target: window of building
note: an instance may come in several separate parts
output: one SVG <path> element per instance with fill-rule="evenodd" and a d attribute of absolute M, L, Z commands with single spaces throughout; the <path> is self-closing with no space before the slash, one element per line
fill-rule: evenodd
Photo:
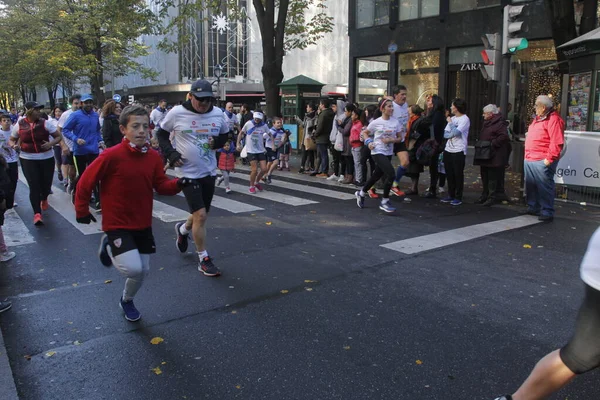
<path fill-rule="evenodd" d="M 356 5 L 356 25 L 358 29 L 363 28 L 387 24 L 389 21 L 390 0 L 357 0 Z"/>
<path fill-rule="evenodd" d="M 495 6 L 499 6 L 502 2 L 499 0 L 450 0 L 450 12 L 453 13 L 473 10 L 473 9 L 489 7 Z"/>
<path fill-rule="evenodd" d="M 458 48 L 453 48 L 449 50 L 448 57 L 448 65 L 457 65 L 473 63 L 481 63 L 482 61 L 481 51 L 484 49 L 483 46 L 474 46 L 470 47 Z"/>
<path fill-rule="evenodd" d="M 379 98 L 386 94 L 389 77 L 389 55 L 378 56 L 361 58 L 357 60 L 357 83 L 358 103 L 365 104 L 377 103 Z"/>
<path fill-rule="evenodd" d="M 407 100 L 409 104 L 417 104 L 424 106 L 428 95 L 434 94 L 438 93 L 439 75 L 439 65 L 440 55 L 438 50 L 434 51 L 429 51 L 399 54 L 399 83 L 407 87 Z"/>
<path fill-rule="evenodd" d="M 439 0 L 401 0 L 399 6 L 399 20 L 408 20 L 422 18 L 432 16 L 439 15 Z"/>

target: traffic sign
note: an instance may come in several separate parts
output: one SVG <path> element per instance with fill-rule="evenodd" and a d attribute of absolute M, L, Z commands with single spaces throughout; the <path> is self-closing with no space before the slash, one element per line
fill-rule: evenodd
<path fill-rule="evenodd" d="M 390 43 L 388 47 L 388 51 L 391 53 L 395 53 L 398 49 L 398 45 L 395 43 Z"/>
<path fill-rule="evenodd" d="M 112 97 L 114 101 L 118 103 L 119 102 L 121 101 L 121 96 L 118 94 L 114 94 L 113 97 Z"/>

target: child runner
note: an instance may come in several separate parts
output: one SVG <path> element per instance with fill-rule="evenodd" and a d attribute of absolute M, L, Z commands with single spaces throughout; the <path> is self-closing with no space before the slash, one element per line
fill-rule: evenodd
<path fill-rule="evenodd" d="M 156 249 L 152 228 L 153 189 L 162 195 L 174 195 L 192 181 L 185 178 L 169 180 L 164 172 L 162 160 L 157 152 L 150 150 L 147 144 L 147 134 L 149 126 L 149 117 L 145 107 L 134 105 L 125 108 L 119 117 L 120 129 L 125 138 L 121 143 L 102 152 L 94 162 L 89 165 L 79 179 L 76 193 L 75 204 L 77 222 L 85 224 L 96 221 L 88 209 L 91 195 L 99 181 L 103 182 L 100 188 L 103 202 L 103 214 L 102 229 L 105 233 L 102 237 L 98 254 L 102 264 L 108 267 L 112 264 L 127 278 L 124 290 L 119 302 L 127 320 L 132 322 L 140 319 L 141 315 L 134 305 L 133 300 L 149 270 L 150 254 L 155 253 Z"/>
<path fill-rule="evenodd" d="M 222 149 L 217 150 L 222 154 L 219 157 L 218 166 L 222 173 L 222 176 L 217 179 L 217 185 L 220 186 L 224 181 L 225 183 L 226 192 L 228 195 L 231 191 L 229 181 L 230 174 L 234 172 L 235 166 L 235 149 L 232 145 L 231 142 L 227 142 Z"/>
<path fill-rule="evenodd" d="M 279 149 L 279 165 L 278 170 L 282 171 L 281 170 L 285 168 L 288 172 L 290 171 L 289 164 L 289 160 L 291 152 L 291 146 L 289 140 L 290 131 L 286 129 L 285 133 L 285 137 L 283 145 Z"/>
<path fill-rule="evenodd" d="M 357 204 L 359 208 L 364 208 L 365 195 L 378 180 L 385 176 L 383 197 L 379 208 L 383 211 L 390 213 L 396 211 L 389 202 L 389 195 L 395 176 L 395 172 L 391 162 L 395 143 L 400 143 L 403 139 L 404 130 L 396 118 L 392 118 L 393 110 L 392 100 L 384 99 L 379 103 L 379 109 L 382 115 L 370 123 L 365 131 L 366 136 L 374 135 L 373 139 L 370 138 L 365 140 L 365 145 L 371 149 L 371 154 L 376 166 L 375 170 L 363 188 L 355 193 L 357 200 Z"/>
<path fill-rule="evenodd" d="M 265 183 L 271 183 L 271 177 L 273 172 L 277 166 L 277 153 L 285 141 L 286 136 L 285 132 L 282 128 L 283 122 L 280 117 L 273 117 L 273 126 L 270 130 L 269 134 L 265 133 L 263 137 L 266 141 L 265 145 L 267 153 L 267 168 L 268 172 L 264 179 Z"/>
<path fill-rule="evenodd" d="M 237 150 L 242 152 L 241 141 L 242 137 L 246 136 L 246 144 L 247 158 L 250 163 L 251 168 L 249 192 L 253 194 L 256 193 L 256 190 L 262 191 L 263 189 L 260 183 L 261 176 L 267 174 L 267 167 L 263 134 L 270 134 L 269 128 L 264 121 L 264 115 L 258 111 L 253 113 L 253 119 L 249 121 L 244 125 L 237 138 Z M 259 164 L 261 172 L 256 171 Z"/>

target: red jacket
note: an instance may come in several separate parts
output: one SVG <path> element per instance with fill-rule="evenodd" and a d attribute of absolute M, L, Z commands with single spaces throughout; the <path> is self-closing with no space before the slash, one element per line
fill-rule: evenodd
<path fill-rule="evenodd" d="M 235 169 L 235 157 L 233 153 L 222 151 L 219 157 L 218 168 L 222 171 L 231 171 Z"/>
<path fill-rule="evenodd" d="M 77 219 L 89 214 L 89 203 L 94 186 L 100 181 L 100 195 L 102 206 L 102 231 L 108 231 L 120 229 L 133 230 L 142 230 L 152 226 L 153 190 L 162 195 L 176 195 L 180 190 L 175 179 L 169 180 L 165 174 L 161 158 L 156 151 L 149 150 L 145 153 L 131 146 L 125 138 L 121 143 L 102 152 L 99 156 L 83 173 L 77 185 L 75 207 Z"/>
<path fill-rule="evenodd" d="M 525 160 L 530 161 L 538 161 L 546 159 L 552 162 L 558 160 L 564 144 L 564 122 L 560 116 L 554 111 L 542 118 L 536 116 L 529 127 L 525 144 Z"/>
<path fill-rule="evenodd" d="M 45 127 L 45 120 L 40 118 L 35 122 L 31 122 L 26 118 L 22 118 L 18 123 L 19 128 L 18 133 L 20 140 L 21 151 L 28 153 L 43 153 L 47 151 L 42 149 L 42 143 L 49 141 L 50 134 Z"/>
<path fill-rule="evenodd" d="M 363 146 L 363 142 L 360 140 L 361 132 L 363 126 L 360 120 L 355 120 L 352 124 L 350 136 L 350 143 L 352 148 L 357 148 Z"/>

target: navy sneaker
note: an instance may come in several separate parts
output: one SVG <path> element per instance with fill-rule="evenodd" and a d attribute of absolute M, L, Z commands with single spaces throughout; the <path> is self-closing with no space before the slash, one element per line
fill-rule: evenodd
<path fill-rule="evenodd" d="M 272 182 L 271 175 L 267 175 L 266 179 L 266 183 L 271 184 Z"/>
<path fill-rule="evenodd" d="M 112 261 L 108 253 L 107 248 L 109 245 L 108 238 L 106 234 L 104 234 L 101 238 L 100 245 L 98 251 L 98 256 L 101 262 L 105 267 L 109 267 L 112 265 Z"/>
<path fill-rule="evenodd" d="M 131 322 L 134 322 L 140 320 L 141 316 L 141 315 L 134 305 L 133 300 L 128 301 L 124 301 L 121 297 L 119 304 L 124 313 L 125 319 Z"/>
<path fill-rule="evenodd" d="M 364 208 L 365 197 L 360 195 L 360 191 L 356 191 L 355 194 L 357 201 L 357 206 L 362 209 L 363 208 Z"/>
<path fill-rule="evenodd" d="M 385 203 L 381 203 L 379 207 L 380 209 L 381 210 L 387 213 L 392 213 L 396 211 L 396 208 L 393 207 L 389 201 Z"/>
<path fill-rule="evenodd" d="M 175 225 L 175 228 L 177 237 L 176 242 L 176 246 L 179 252 L 184 253 L 187 251 L 188 247 L 188 239 L 189 235 L 182 235 L 180 232 L 180 227 L 186 223 L 184 222 L 180 222 Z"/>
<path fill-rule="evenodd" d="M 220 276 L 221 274 L 220 270 L 214 265 L 211 258 L 207 256 L 203 258 L 199 265 L 198 270 L 204 274 L 205 276 L 214 277 Z"/>
<path fill-rule="evenodd" d="M 455 199 L 450 202 L 450 204 L 453 206 L 458 206 L 462 204 L 462 201 L 459 199 Z"/>
<path fill-rule="evenodd" d="M 450 202 L 454 201 L 454 199 L 450 197 L 446 197 L 439 200 L 443 203 L 452 203 Z"/>

